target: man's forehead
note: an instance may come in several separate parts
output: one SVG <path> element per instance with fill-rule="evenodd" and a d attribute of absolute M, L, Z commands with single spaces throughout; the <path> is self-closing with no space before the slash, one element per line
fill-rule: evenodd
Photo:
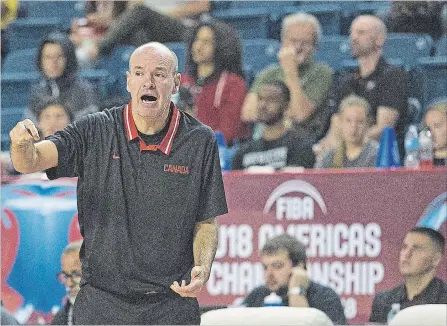
<path fill-rule="evenodd" d="M 309 37 L 313 37 L 314 30 L 314 26 L 311 23 L 307 22 L 294 22 L 287 26 L 284 31 L 284 35 L 288 36 L 291 35 L 309 35 Z"/>
<path fill-rule="evenodd" d="M 271 261 L 275 260 L 278 261 L 290 260 L 288 251 L 284 249 L 280 249 L 280 250 L 274 252 L 264 253 L 262 255 L 260 260 Z"/>
<path fill-rule="evenodd" d="M 362 17 L 358 19 L 353 22 L 351 29 L 363 30 L 366 31 L 373 30 L 375 23 L 371 18 L 367 17 Z"/>
<path fill-rule="evenodd" d="M 419 244 L 430 244 L 431 242 L 430 238 L 424 234 L 413 232 L 411 232 L 407 234 L 404 239 L 404 243 Z"/>
<path fill-rule="evenodd" d="M 144 67 L 149 65 L 159 67 L 164 67 L 168 69 L 173 67 L 174 63 L 174 59 L 171 53 L 162 51 L 158 49 L 154 49 L 148 48 L 149 49 L 144 49 L 140 51 L 133 54 L 130 60 L 130 65 L 132 68 L 137 67 Z"/>

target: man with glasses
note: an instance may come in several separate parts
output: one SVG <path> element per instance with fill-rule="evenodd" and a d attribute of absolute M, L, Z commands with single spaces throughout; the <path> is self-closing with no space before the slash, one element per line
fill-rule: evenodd
<path fill-rule="evenodd" d="M 291 98 L 289 107 L 286 113 L 287 121 L 293 125 L 306 128 L 313 137 L 312 142 L 320 139 L 324 134 L 329 123 L 329 117 L 323 109 L 332 83 L 333 71 L 329 66 L 320 62 L 315 62 L 312 58 L 322 34 L 321 25 L 315 16 L 305 13 L 297 13 L 285 17 L 282 22 L 281 41 L 281 48 L 277 55 L 279 64 L 268 67 L 258 75 L 245 99 L 241 115 L 242 120 L 246 122 L 258 122 L 258 97 L 261 86 L 267 82 L 280 81 L 284 82 L 290 90 Z"/>
<path fill-rule="evenodd" d="M 81 271 L 81 264 L 79 256 L 80 248 L 81 250 L 82 241 L 77 241 L 68 244 L 64 249 L 61 258 L 61 263 L 62 271 L 57 274 L 57 277 L 60 282 L 65 285 L 67 293 L 67 300 L 62 310 L 57 313 L 52 321 L 52 325 L 73 325 L 73 305 L 80 289 Z"/>

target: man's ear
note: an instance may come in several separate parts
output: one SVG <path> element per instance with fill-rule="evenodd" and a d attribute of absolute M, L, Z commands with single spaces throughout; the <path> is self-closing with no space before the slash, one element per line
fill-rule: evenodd
<path fill-rule="evenodd" d="M 180 73 L 176 73 L 174 77 L 174 86 L 172 92 L 172 94 L 176 94 L 179 90 L 181 79 L 181 75 Z"/>
<path fill-rule="evenodd" d="M 128 71 L 126 71 L 126 89 L 130 94 L 129 82 L 130 76 L 130 72 Z"/>

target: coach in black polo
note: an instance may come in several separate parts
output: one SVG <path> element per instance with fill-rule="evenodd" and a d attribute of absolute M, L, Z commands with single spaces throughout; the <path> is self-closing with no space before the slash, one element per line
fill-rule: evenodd
<path fill-rule="evenodd" d="M 76 324 L 200 324 L 200 316 L 196 297 L 207 280 L 217 247 L 217 223 L 215 217 L 227 212 L 216 139 L 212 130 L 189 115 L 179 111 L 170 101 L 171 95 L 178 91 L 180 76 L 176 71 L 177 57 L 161 43 L 148 43 L 135 50 L 130 59 L 130 70 L 127 74 L 127 90 L 131 93 L 132 101 L 127 105 L 86 116 L 44 141 L 34 144 L 38 137 L 37 130 L 30 120 L 21 121 L 11 132 L 11 154 L 15 168 L 23 174 L 46 169 L 49 179 L 78 176 L 78 216 L 84 242 L 81 252 L 83 275 L 82 285 L 74 306 L 74 320 Z"/>

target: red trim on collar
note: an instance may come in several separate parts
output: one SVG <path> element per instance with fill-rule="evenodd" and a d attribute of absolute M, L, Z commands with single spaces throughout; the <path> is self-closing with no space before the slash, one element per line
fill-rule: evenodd
<path fill-rule="evenodd" d="M 137 128 L 133 119 L 131 112 L 131 101 L 124 107 L 124 125 L 126 132 L 127 137 L 129 141 L 134 139 L 139 138 L 140 151 L 147 150 L 154 151 L 158 150 L 162 151 L 165 155 L 169 155 L 172 148 L 173 142 L 177 132 L 179 126 L 181 113 L 179 111 L 171 101 L 170 108 L 173 110 L 168 130 L 165 136 L 159 145 L 153 144 L 148 145 L 139 137 Z"/>

